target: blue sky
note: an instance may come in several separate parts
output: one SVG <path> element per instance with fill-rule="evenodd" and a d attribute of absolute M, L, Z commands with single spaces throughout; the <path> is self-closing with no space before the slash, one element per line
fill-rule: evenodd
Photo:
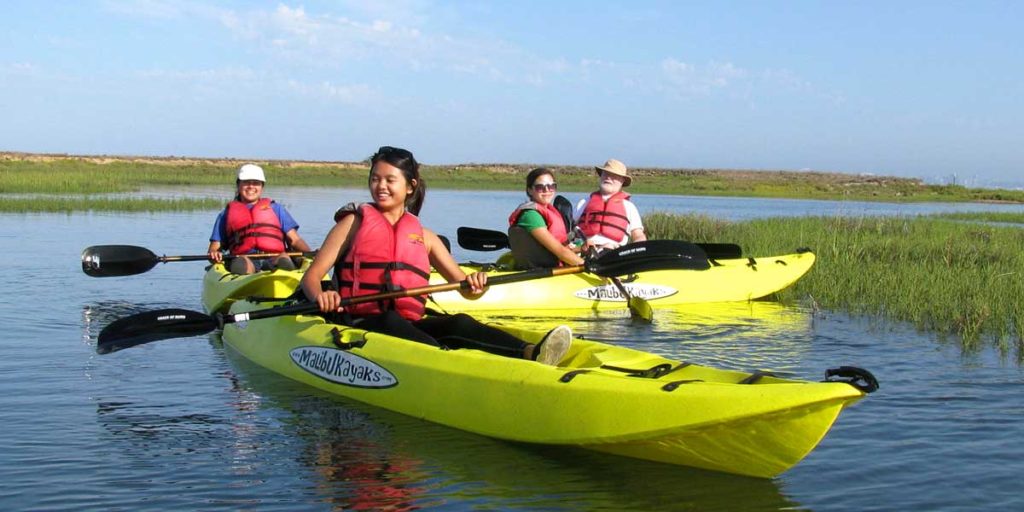
<path fill-rule="evenodd" d="M 617 2 L 583 1 L 440 2 L 105 0 L 101 1 L 7 1 L 0 8 L 0 150 L 84 154 L 167 155 L 263 159 L 362 160 L 382 144 L 408 147 L 426 164 L 485 162 L 592 165 L 614 156 L 631 166 L 815 170 L 911 176 L 976 185 L 1015 185 L 1024 182 L 1024 69 L 1023 2 L 1010 1 L 825 1 Z"/>

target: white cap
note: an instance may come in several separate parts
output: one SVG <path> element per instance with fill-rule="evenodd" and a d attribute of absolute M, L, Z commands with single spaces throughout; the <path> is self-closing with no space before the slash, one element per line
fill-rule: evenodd
<path fill-rule="evenodd" d="M 265 183 L 266 181 L 263 169 L 259 166 L 254 164 L 243 164 L 238 171 L 237 178 L 239 181 L 250 180 L 257 180 Z"/>

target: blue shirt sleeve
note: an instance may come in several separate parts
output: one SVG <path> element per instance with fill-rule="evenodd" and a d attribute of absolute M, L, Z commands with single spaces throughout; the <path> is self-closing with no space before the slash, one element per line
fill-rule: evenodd
<path fill-rule="evenodd" d="M 282 230 L 283 233 L 287 233 L 292 229 L 298 230 L 299 226 L 297 223 L 284 206 L 277 202 L 273 202 L 272 207 L 281 222 Z"/>
<path fill-rule="evenodd" d="M 226 238 L 226 234 L 225 230 L 226 228 L 224 220 L 225 216 L 225 210 L 222 210 L 217 217 L 213 227 L 213 230 L 210 236 L 210 241 L 222 242 Z"/>

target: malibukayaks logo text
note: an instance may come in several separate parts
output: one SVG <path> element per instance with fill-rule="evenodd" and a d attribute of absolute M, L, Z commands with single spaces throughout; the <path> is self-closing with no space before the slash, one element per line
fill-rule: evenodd
<path fill-rule="evenodd" d="M 385 388 L 394 386 L 398 384 L 396 377 L 385 369 L 373 362 L 348 352 L 333 348 L 312 346 L 294 348 L 290 352 L 290 357 L 296 365 L 310 373 L 326 380 L 340 384 L 364 388 Z"/>
<path fill-rule="evenodd" d="M 623 296 L 621 292 L 613 285 L 604 285 L 602 286 L 580 289 L 573 294 L 579 298 L 594 301 L 625 302 L 629 299 Z M 626 289 L 632 296 L 650 300 L 667 297 L 676 294 L 677 290 L 671 287 L 655 285 L 629 284 L 625 284 Z"/>

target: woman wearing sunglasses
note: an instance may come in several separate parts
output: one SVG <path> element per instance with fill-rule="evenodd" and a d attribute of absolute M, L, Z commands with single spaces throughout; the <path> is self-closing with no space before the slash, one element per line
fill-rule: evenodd
<path fill-rule="evenodd" d="M 372 156 L 368 184 L 372 202 L 342 207 L 335 216 L 335 223 L 302 280 L 302 289 L 308 299 L 346 325 L 446 348 L 473 348 L 504 356 L 534 360 L 556 366 L 570 348 L 572 332 L 566 325 L 555 328 L 538 345 L 530 344 L 503 331 L 481 323 L 466 314 L 424 316 L 426 298 L 422 296 L 406 297 L 342 306 L 342 298 L 427 286 L 432 266 L 450 283 L 467 281 L 471 288 L 461 293 L 468 299 L 477 298 L 485 292 L 487 273 L 477 272 L 466 276 L 435 233 L 423 227 L 417 217 L 425 197 L 426 185 L 419 172 L 419 166 L 412 153 L 405 149 L 383 146 Z M 321 280 L 333 268 L 333 282 L 338 291 L 323 289 Z"/>
<path fill-rule="evenodd" d="M 516 268 L 553 267 L 561 263 L 569 265 L 580 265 L 584 260 L 568 245 L 570 228 L 562 214 L 554 205 L 557 188 L 553 172 L 546 168 L 537 168 L 530 171 L 526 178 L 526 191 L 529 201 L 519 205 L 509 218 L 509 240 Z"/>

